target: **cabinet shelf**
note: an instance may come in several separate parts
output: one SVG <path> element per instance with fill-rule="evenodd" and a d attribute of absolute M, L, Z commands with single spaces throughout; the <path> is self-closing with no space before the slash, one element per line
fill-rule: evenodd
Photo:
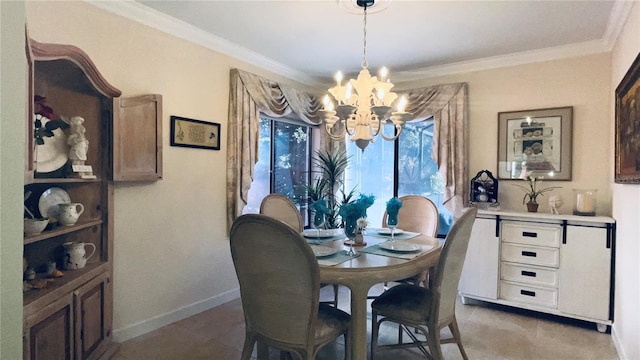
<path fill-rule="evenodd" d="M 40 184 L 61 183 L 93 183 L 103 181 L 100 178 L 94 179 L 68 178 L 36 178 L 31 180 L 25 185 L 32 184 Z"/>
<path fill-rule="evenodd" d="M 44 289 L 32 289 L 23 293 L 23 302 L 25 315 L 32 313 L 31 308 L 35 309 L 39 308 L 38 304 L 41 300 L 45 303 L 49 302 L 49 297 L 55 299 L 59 297 L 59 294 L 67 293 L 83 284 L 89 279 L 98 275 L 104 271 L 104 267 L 109 265 L 105 262 L 87 264 L 83 269 L 73 270 L 63 270 L 64 276 L 57 278 L 52 278 L 50 283 Z M 45 273 L 38 273 L 36 279 L 48 279 Z"/>
<path fill-rule="evenodd" d="M 103 220 L 94 220 L 70 226 L 60 226 L 52 230 L 48 230 L 41 233 L 37 235 L 29 236 L 25 236 L 24 241 L 24 245 L 29 244 L 44 240 L 58 236 L 74 232 L 91 227 L 102 224 Z"/>

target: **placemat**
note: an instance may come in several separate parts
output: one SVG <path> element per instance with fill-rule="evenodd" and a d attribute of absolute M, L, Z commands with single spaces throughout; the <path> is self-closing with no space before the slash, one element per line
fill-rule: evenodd
<path fill-rule="evenodd" d="M 417 236 L 421 234 L 416 232 L 403 231 L 403 233 L 399 234 L 394 234 L 394 239 L 399 240 L 407 240 Z M 392 237 L 390 235 L 386 235 L 380 234 L 377 232 L 378 228 L 373 228 L 371 229 L 366 229 L 365 234 L 365 235 L 375 237 L 389 239 Z"/>
<path fill-rule="evenodd" d="M 333 266 L 352 259 L 359 256 L 359 253 L 354 256 L 346 255 L 347 250 L 340 250 L 335 254 L 327 257 L 317 258 L 318 264 L 322 266 Z"/>
<path fill-rule="evenodd" d="M 414 252 L 398 252 L 390 251 L 383 249 L 378 245 L 373 245 L 360 250 L 362 252 L 383 256 L 400 258 L 405 259 L 412 259 L 420 255 L 426 251 L 430 250 L 435 246 L 424 245 L 420 245 L 422 250 Z"/>

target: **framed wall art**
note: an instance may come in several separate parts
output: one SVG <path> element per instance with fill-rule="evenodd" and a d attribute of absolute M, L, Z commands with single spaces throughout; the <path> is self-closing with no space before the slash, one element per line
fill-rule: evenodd
<path fill-rule="evenodd" d="M 555 180 L 571 180 L 572 174 L 572 128 L 573 106 L 555 108 L 505 112 L 500 112 L 498 116 L 499 126 L 498 149 L 498 179 L 521 179 L 528 175 L 538 176 Z"/>
<path fill-rule="evenodd" d="M 175 116 L 170 117 L 171 124 L 170 145 L 175 146 L 216 150 L 220 150 L 220 124 L 208 122 Z"/>
<path fill-rule="evenodd" d="M 640 52 L 615 91 L 615 183 L 640 183 Z"/>

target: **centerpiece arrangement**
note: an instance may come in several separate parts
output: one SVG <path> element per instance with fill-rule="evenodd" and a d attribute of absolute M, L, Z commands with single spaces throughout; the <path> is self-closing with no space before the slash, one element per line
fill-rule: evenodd
<path fill-rule="evenodd" d="M 356 201 L 346 203 L 341 205 L 338 213 L 341 218 L 344 225 L 344 230 L 349 242 L 349 246 L 353 246 L 356 242 L 356 237 L 360 238 L 360 244 L 363 244 L 362 233 L 363 230 L 367 225 L 366 217 L 367 218 L 366 210 L 375 202 L 375 195 L 361 195 Z M 349 255 L 354 255 L 352 248 L 350 248 Z"/>

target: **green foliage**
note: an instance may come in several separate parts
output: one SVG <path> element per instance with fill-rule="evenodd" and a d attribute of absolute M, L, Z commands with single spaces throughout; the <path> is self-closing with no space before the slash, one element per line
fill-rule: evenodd
<path fill-rule="evenodd" d="M 536 186 L 542 181 L 542 177 L 537 178 L 533 176 L 527 176 L 526 180 L 528 183 L 528 187 L 523 186 L 518 184 L 513 184 L 513 185 L 522 189 L 526 193 L 523 197 L 523 203 L 524 205 L 527 201 L 528 198 L 530 203 L 537 203 L 537 196 L 543 196 L 544 192 L 545 193 L 561 187 L 549 187 L 540 189 Z"/>
<path fill-rule="evenodd" d="M 344 173 L 348 165 L 349 158 L 343 150 L 342 152 L 336 151 L 332 152 L 326 151 L 316 151 L 316 155 L 312 158 L 314 161 L 315 174 L 311 183 L 306 186 L 308 202 L 312 203 L 321 199 L 326 200 L 329 211 L 326 217 L 325 228 L 337 228 L 341 227 L 341 220 L 338 214 L 341 205 L 350 202 L 356 192 L 353 188 L 349 193 L 345 193 L 343 189 L 344 181 Z"/>

